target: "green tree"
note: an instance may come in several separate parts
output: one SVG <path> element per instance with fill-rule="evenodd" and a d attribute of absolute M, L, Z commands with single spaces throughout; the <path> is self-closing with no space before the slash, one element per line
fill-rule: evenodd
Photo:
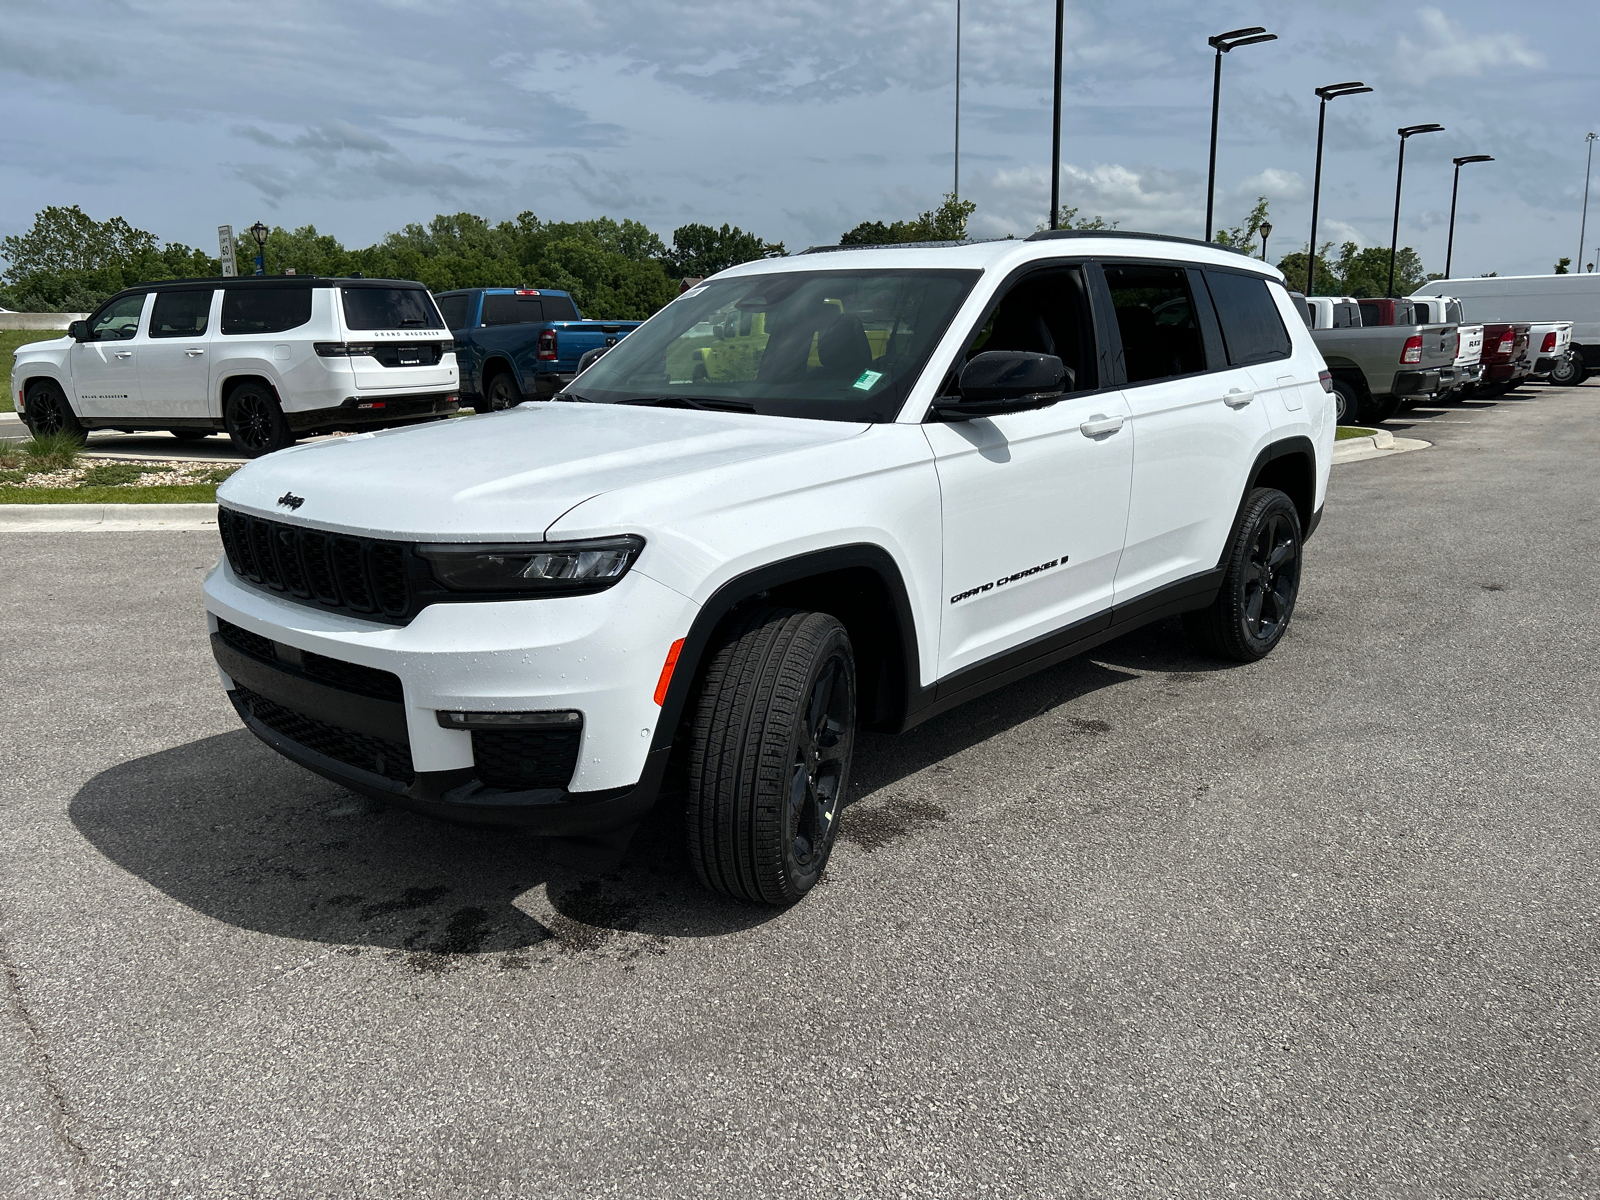
<path fill-rule="evenodd" d="M 787 255 L 783 243 L 768 243 L 756 235 L 724 223 L 719 229 L 705 224 L 688 224 L 673 231 L 671 250 L 660 256 L 669 275 L 676 277 L 704 277 L 744 262 Z"/>
<path fill-rule="evenodd" d="M 976 210 L 975 202 L 958 200 L 954 194 L 946 194 L 940 206 L 920 214 L 909 220 L 902 220 L 886 225 L 881 221 L 864 222 L 841 236 L 839 245 L 868 245 L 931 241 L 966 241 L 968 220 Z"/>
<path fill-rule="evenodd" d="M 1319 249 L 1316 261 L 1316 274 L 1314 285 L 1318 295 L 1343 295 L 1342 280 L 1334 263 L 1327 257 L 1333 246 L 1333 242 L 1327 241 Z M 1309 255 L 1305 250 L 1288 253 L 1277 264 L 1292 289 L 1305 293 Z"/>
<path fill-rule="evenodd" d="M 1555 274 L 1568 274 L 1572 260 L 1570 256 L 1564 256 L 1555 264 L 1554 271 Z"/>
<path fill-rule="evenodd" d="M 1344 294 L 1360 298 L 1388 296 L 1390 254 L 1387 247 L 1358 248 L 1354 242 L 1345 242 L 1336 265 Z M 1419 256 L 1412 247 L 1402 247 L 1395 256 L 1395 295 L 1408 295 L 1428 279 Z"/>
<path fill-rule="evenodd" d="M 32 227 L 25 233 L 0 239 L 0 254 L 7 266 L 0 278 L 0 305 L 26 311 L 86 311 L 125 286 L 159 279 L 192 277 L 218 273 L 218 260 L 177 242 L 162 246 L 153 234 L 136 228 L 120 216 L 99 223 L 74 205 L 66 207 L 50 206 L 37 213 Z"/>
<path fill-rule="evenodd" d="M 1218 244 L 1234 248 L 1248 255 L 1253 255 L 1259 251 L 1255 238 L 1262 225 L 1268 221 L 1268 202 L 1266 196 L 1260 196 L 1248 215 L 1244 226 L 1237 226 L 1230 230 L 1220 229 L 1215 232 L 1214 241 Z"/>
<path fill-rule="evenodd" d="M 1097 230 L 1115 229 L 1120 224 L 1120 220 L 1107 221 L 1104 217 L 1098 214 L 1092 217 L 1078 218 L 1080 209 L 1076 206 L 1061 205 L 1057 213 L 1059 229 L 1092 231 Z M 1048 222 L 1041 222 L 1036 227 L 1036 231 L 1041 232 L 1049 228 Z"/>

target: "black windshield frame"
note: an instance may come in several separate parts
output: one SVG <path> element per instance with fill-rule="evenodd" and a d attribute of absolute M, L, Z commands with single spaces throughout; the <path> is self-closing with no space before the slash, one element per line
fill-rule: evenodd
<path fill-rule="evenodd" d="M 761 272 L 710 280 L 686 292 L 621 341 L 556 398 L 563 400 L 727 409 L 764 415 L 864 423 L 892 422 L 984 272 L 980 269 L 922 268 L 854 269 Z"/>

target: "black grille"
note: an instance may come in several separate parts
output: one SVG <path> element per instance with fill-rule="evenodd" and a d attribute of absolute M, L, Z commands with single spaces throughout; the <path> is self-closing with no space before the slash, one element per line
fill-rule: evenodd
<path fill-rule="evenodd" d="M 567 788 L 576 767 L 581 734 L 580 728 L 564 728 L 557 730 L 474 730 L 472 734 L 473 751 L 479 779 L 485 786 L 516 790 L 539 788 Z"/>
<path fill-rule="evenodd" d="M 287 739 L 327 757 L 408 785 L 415 780 L 409 746 L 353 731 L 292 711 L 243 687 L 237 687 L 236 695 L 258 721 Z"/>
<path fill-rule="evenodd" d="M 230 565 L 238 576 L 295 599 L 388 622 L 403 623 L 415 613 L 417 582 L 408 569 L 409 553 L 405 543 L 331 534 L 218 508 L 219 531 Z"/>
<path fill-rule="evenodd" d="M 325 684 L 345 691 L 394 702 L 404 702 L 403 687 L 398 676 L 392 673 L 306 651 L 300 654 L 299 673 Z M 295 669 L 292 662 L 278 658 L 274 640 L 218 619 L 218 635 L 228 645 L 241 653 L 289 672 Z"/>

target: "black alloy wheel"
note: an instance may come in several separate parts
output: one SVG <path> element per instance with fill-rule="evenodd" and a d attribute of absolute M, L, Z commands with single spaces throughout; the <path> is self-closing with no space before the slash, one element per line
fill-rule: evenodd
<path fill-rule="evenodd" d="M 523 402 L 523 398 L 514 378 L 509 372 L 502 371 L 491 378 L 486 388 L 486 400 L 487 408 L 478 411 L 492 411 L 512 407 Z"/>
<path fill-rule="evenodd" d="M 836 840 L 849 781 L 856 727 L 856 679 L 853 649 L 845 627 L 829 614 L 774 607 L 753 607 L 738 613 L 718 631 L 690 706 L 685 749 L 687 781 L 684 810 L 686 843 L 697 875 L 707 887 L 748 902 L 787 906 L 801 899 L 820 880 Z"/>
<path fill-rule="evenodd" d="M 65 435 L 81 445 L 87 441 L 87 431 L 79 422 L 58 385 L 48 379 L 35 385 L 27 393 L 25 418 L 27 426 L 34 436 Z"/>
<path fill-rule="evenodd" d="M 1302 557 L 1302 534 L 1298 512 L 1288 495 L 1275 489 L 1259 488 L 1252 491 L 1235 526 L 1224 563 L 1224 577 L 1217 596 L 1209 607 L 1184 615 L 1185 629 L 1204 651 L 1236 661 L 1253 662 L 1265 657 L 1282 640 L 1290 621 L 1298 594 Z"/>
<path fill-rule="evenodd" d="M 268 389 L 256 383 L 244 383 L 233 390 L 226 403 L 225 422 L 230 438 L 238 449 L 250 458 L 256 458 L 288 446 L 294 440 L 277 400 Z"/>

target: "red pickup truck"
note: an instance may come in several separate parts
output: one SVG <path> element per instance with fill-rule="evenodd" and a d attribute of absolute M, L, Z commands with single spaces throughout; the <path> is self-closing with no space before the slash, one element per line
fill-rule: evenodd
<path fill-rule="evenodd" d="M 1483 371 L 1481 379 L 1474 387 L 1473 396 L 1492 398 L 1513 390 L 1532 372 L 1529 350 L 1529 336 L 1531 327 L 1529 323 L 1486 322 L 1484 326 L 1482 359 Z"/>

